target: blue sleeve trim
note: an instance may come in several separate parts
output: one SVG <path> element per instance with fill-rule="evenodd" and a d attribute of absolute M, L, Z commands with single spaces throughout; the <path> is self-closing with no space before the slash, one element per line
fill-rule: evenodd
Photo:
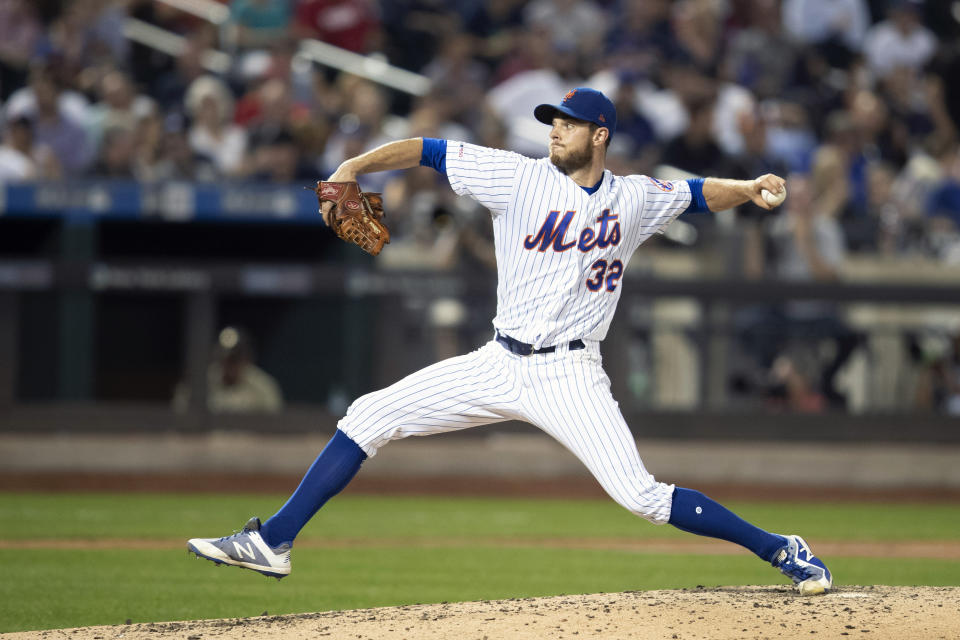
<path fill-rule="evenodd" d="M 703 195 L 703 188 L 704 178 L 686 179 L 691 192 L 691 203 L 687 210 L 689 212 L 708 212 L 709 208 Z"/>
<path fill-rule="evenodd" d="M 431 167 L 442 174 L 446 175 L 446 157 L 447 141 L 442 139 L 436 139 L 423 137 L 422 153 L 419 165 Z"/>

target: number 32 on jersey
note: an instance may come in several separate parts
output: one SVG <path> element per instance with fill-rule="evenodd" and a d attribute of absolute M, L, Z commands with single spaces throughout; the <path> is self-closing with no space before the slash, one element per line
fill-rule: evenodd
<path fill-rule="evenodd" d="M 623 263 L 619 260 L 615 260 L 609 263 L 603 259 L 599 259 L 590 266 L 593 272 L 593 276 L 587 279 L 585 284 L 590 291 L 597 292 L 605 288 L 606 291 L 613 292 L 616 288 L 619 281 L 623 274 Z"/>

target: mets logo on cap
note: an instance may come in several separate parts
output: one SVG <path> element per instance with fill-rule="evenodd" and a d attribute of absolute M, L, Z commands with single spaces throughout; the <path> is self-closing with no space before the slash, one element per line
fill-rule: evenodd
<path fill-rule="evenodd" d="M 572 99 L 576 94 L 578 89 L 574 89 L 565 94 L 563 101 L 564 103 L 567 102 Z"/>

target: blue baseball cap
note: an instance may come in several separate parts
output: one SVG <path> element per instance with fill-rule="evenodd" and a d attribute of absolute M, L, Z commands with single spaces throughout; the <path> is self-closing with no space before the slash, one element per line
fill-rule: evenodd
<path fill-rule="evenodd" d="M 585 87 L 579 87 L 573 89 L 566 94 L 559 105 L 541 104 L 535 108 L 534 115 L 537 120 L 546 124 L 551 124 L 554 117 L 559 113 L 570 117 L 589 122 L 608 129 L 611 137 L 615 133 L 617 120 L 615 107 L 610 99 L 597 90 Z"/>

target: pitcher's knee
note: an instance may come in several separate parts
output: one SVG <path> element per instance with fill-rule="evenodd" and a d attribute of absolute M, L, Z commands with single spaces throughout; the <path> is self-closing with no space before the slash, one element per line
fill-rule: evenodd
<path fill-rule="evenodd" d="M 377 451 L 389 442 L 393 440 L 401 439 L 413 434 L 400 425 L 388 424 L 377 427 L 376 425 L 372 426 L 357 422 L 349 421 L 345 418 L 338 423 L 338 428 L 356 442 L 368 457 L 373 457 Z"/>
<path fill-rule="evenodd" d="M 659 525 L 668 523 L 670 517 L 674 486 L 659 482 L 654 482 L 648 485 L 634 485 L 630 490 L 611 494 L 616 501 L 632 513 L 647 520 L 652 523 Z"/>
<path fill-rule="evenodd" d="M 373 457 L 381 447 L 391 440 L 404 437 L 408 434 L 399 434 L 400 429 L 395 422 L 389 420 L 389 415 L 370 393 L 354 401 L 338 423 L 337 427 L 358 444 L 368 457 Z"/>
<path fill-rule="evenodd" d="M 338 428 L 355 441 L 369 457 L 373 457 L 379 449 L 389 442 L 412 436 L 423 436 L 438 432 L 437 426 L 424 423 L 415 409 L 401 404 L 381 390 L 359 398 L 349 407 L 345 415 L 338 423 Z"/>

